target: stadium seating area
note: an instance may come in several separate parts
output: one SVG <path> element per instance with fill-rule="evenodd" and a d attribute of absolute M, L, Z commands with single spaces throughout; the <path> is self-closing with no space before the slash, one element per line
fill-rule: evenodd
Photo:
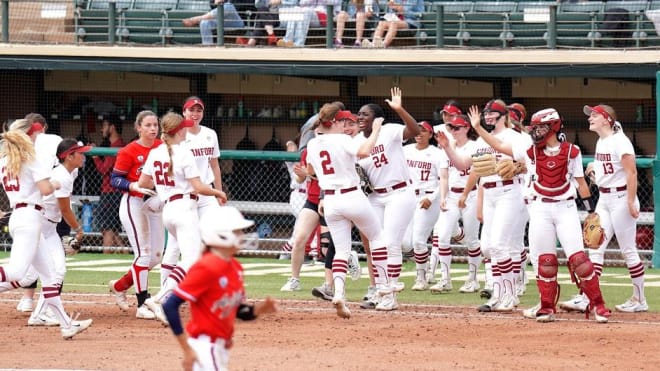
<path fill-rule="evenodd" d="M 660 0 L 595 1 L 573 2 L 537 1 L 456 1 L 426 1 L 426 11 L 421 15 L 422 25 L 421 29 L 400 33 L 394 46 L 412 45 L 423 47 L 447 46 L 456 47 L 547 47 L 554 34 L 557 48 L 619 47 L 634 48 L 660 48 L 660 38 L 653 23 L 648 16 L 649 12 L 660 13 Z M 198 27 L 183 27 L 182 19 L 208 12 L 210 3 L 206 0 L 116 0 L 115 40 L 120 43 L 153 44 L 201 44 Z M 76 6 L 75 17 L 75 30 L 78 42 L 93 43 L 108 43 L 108 11 L 110 0 L 74 0 Z M 325 46 L 325 29 L 311 29 L 308 46 Z M 226 43 L 232 44 L 236 36 L 245 34 L 246 29 L 225 29 Z M 253 16 L 254 11 L 247 11 L 242 14 L 248 22 Z M 556 6 L 556 15 L 549 11 L 552 5 Z M 440 41 L 436 37 L 440 34 L 444 35 Z"/>

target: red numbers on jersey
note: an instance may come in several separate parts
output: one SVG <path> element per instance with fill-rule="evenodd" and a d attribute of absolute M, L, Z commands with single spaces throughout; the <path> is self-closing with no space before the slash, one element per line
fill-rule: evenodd
<path fill-rule="evenodd" d="M 612 174 L 614 173 L 614 169 L 612 163 L 608 162 L 604 162 L 603 165 L 604 174 Z"/>
<path fill-rule="evenodd" d="M 329 152 L 324 150 L 319 153 L 319 157 L 321 158 L 321 164 L 322 170 L 324 175 L 333 174 L 336 172 L 332 166 L 332 163 Z"/>
<path fill-rule="evenodd" d="M 372 157 L 373 162 L 375 167 L 378 168 L 382 166 L 386 165 L 389 163 L 387 158 L 384 153 L 381 153 L 381 154 L 373 156 Z"/>
<path fill-rule="evenodd" d="M 18 179 L 11 179 L 6 175 L 7 171 L 6 167 L 2 167 L 1 171 L 3 175 L 2 180 L 3 187 L 6 192 L 9 192 L 13 191 L 18 192 L 20 189 L 20 185 Z"/>
<path fill-rule="evenodd" d="M 159 185 L 171 186 L 172 188 L 175 184 L 174 181 L 169 178 L 168 171 L 171 163 L 166 162 L 154 161 L 154 173 L 155 183 Z"/>
<path fill-rule="evenodd" d="M 428 181 L 431 171 L 429 170 L 421 170 L 420 173 L 421 173 L 420 180 L 423 181 Z"/>

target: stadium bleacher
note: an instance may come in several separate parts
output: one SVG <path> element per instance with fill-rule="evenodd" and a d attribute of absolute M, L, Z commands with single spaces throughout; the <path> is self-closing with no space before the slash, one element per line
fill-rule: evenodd
<path fill-rule="evenodd" d="M 444 37 L 442 45 L 454 47 L 489 47 L 493 48 L 524 47 L 547 47 L 549 36 L 549 10 L 552 5 L 556 10 L 556 47 L 564 48 L 614 47 L 624 45 L 630 48 L 660 47 L 660 41 L 655 24 L 647 16 L 648 11 L 660 10 L 660 0 L 558 2 L 543 0 L 519 1 L 430 1 L 425 3 L 425 11 L 422 15 L 420 29 L 403 32 L 397 37 L 395 46 L 414 46 L 435 47 L 437 30 L 442 29 Z M 184 27 L 181 21 L 186 18 L 202 14 L 209 10 L 209 3 L 205 0 L 117 0 L 116 34 L 119 42 L 142 44 L 201 44 L 198 27 Z M 108 42 L 108 0 L 74 0 L 75 8 L 75 31 L 79 42 Z M 629 18 L 619 23 L 624 33 L 608 32 L 605 26 L 612 9 L 626 9 Z M 324 45 L 325 28 L 311 29 L 308 45 Z M 247 29 L 225 29 L 227 44 L 233 44 L 235 36 L 245 34 Z M 442 24 L 437 24 L 437 13 L 442 10 Z M 244 18 L 249 18 L 250 14 L 244 14 Z"/>

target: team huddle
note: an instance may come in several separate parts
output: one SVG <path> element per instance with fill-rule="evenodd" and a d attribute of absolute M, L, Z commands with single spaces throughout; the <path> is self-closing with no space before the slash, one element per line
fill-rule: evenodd
<path fill-rule="evenodd" d="M 442 107 L 443 124 L 434 127 L 426 121 L 418 122 L 403 108 L 401 89 L 393 88 L 386 104 L 400 117 L 404 124 L 385 124 L 383 107 L 367 103 L 354 115 L 340 102 L 326 103 L 309 122 L 301 139 L 301 162 L 289 168 L 298 185 L 292 196 L 301 201 L 292 238 L 285 244 L 284 253 L 290 253 L 292 273 L 281 291 L 301 290 L 300 273 L 306 243 L 320 222 L 319 246 L 326 257 L 324 284 L 311 290 L 313 295 L 332 302 L 339 318 L 352 317 L 345 293 L 347 277 L 360 278 L 360 263 L 351 247 L 353 226 L 359 230 L 366 253 L 370 285 L 360 308 L 390 311 L 398 309 L 397 294 L 406 287 L 400 280 L 404 253 L 412 257 L 417 275 L 411 290 L 441 293 L 454 290 L 451 279 L 452 243 L 459 240 L 467 246 L 468 277 L 458 290 L 463 293 L 477 293 L 487 301 L 477 309 L 481 312 L 512 312 L 526 288 L 525 265 L 532 262 L 540 303 L 523 311 L 524 316 L 540 322 L 554 322 L 557 308 L 593 314 L 597 322 L 607 322 L 612 312 L 606 307 L 599 285 L 607 245 L 615 235 L 632 279 L 633 293 L 628 301 L 614 307 L 623 313 L 648 311 L 644 293 L 644 266 L 634 243 L 639 207 L 634 149 L 609 105 L 584 106 L 590 130 L 599 135 L 593 162 L 583 171 L 581 149 L 565 140 L 562 115 L 551 107 L 532 114 L 529 127 L 523 124 L 527 114 L 522 104 L 507 105 L 499 99 L 489 101 L 482 110 L 474 105 L 465 112 L 455 100 Z M 217 133 L 201 124 L 205 104 L 197 97 L 189 97 L 183 105 L 182 115 L 170 112 L 160 117 L 148 110 L 136 115 L 137 138 L 118 152 L 109 184 L 123 193 L 118 214 L 135 256 L 125 275 L 109 282 L 109 289 L 121 311 L 131 310 L 126 291 L 133 286 L 136 296 L 135 316 L 169 325 L 183 349 L 185 368 L 226 369 L 235 318 L 250 320 L 277 309 L 271 298 L 247 305 L 243 283 L 243 269 L 233 255 L 256 241 L 256 234 L 244 232 L 254 224 L 226 202 L 218 159 L 220 154 Z M 63 339 L 69 339 L 90 327 L 93 320 L 78 320 L 65 312 L 60 296 L 66 270 L 64 252 L 75 253 L 84 233 L 70 206 L 74 180 L 91 146 L 45 133 L 47 126 L 42 116 L 33 114 L 12 123 L 2 135 L 0 158 L 1 181 L 10 203 L 9 228 L 13 241 L 9 263 L 0 266 L 0 291 L 30 286 L 40 278 L 43 290 L 27 324 L 32 326 L 59 325 Z M 570 300 L 559 303 L 557 243 L 564 250 L 570 275 L 580 291 Z M 578 209 L 578 201 L 603 230 L 587 254 Z M 55 227 L 63 219 L 76 234 L 71 243 L 63 246 Z M 149 294 L 148 272 L 160 263 L 160 291 Z M 185 301 L 190 303 L 191 320 L 184 331 L 178 309 Z M 585 176 L 600 189 L 597 203 L 591 194 Z M 524 230 L 529 222 L 529 252 L 524 246 Z M 483 288 L 477 274 L 483 262 L 485 277 Z"/>
<path fill-rule="evenodd" d="M 612 107 L 606 105 L 584 106 L 590 130 L 599 135 L 594 161 L 587 166 L 586 175 L 598 188 L 600 194 L 597 203 L 585 178 L 580 148 L 565 140 L 562 116 L 553 108 L 542 109 L 531 116 L 530 125 L 523 124 L 527 115 L 525 107 L 517 103 L 509 105 L 498 99 L 491 100 L 482 109 L 473 105 L 465 113 L 456 101 L 448 101 L 442 111 L 444 124 L 433 127 L 427 122 L 418 122 L 403 108 L 400 89 L 394 87 L 388 106 L 402 118 L 404 125 L 384 124 L 384 110 L 376 104 L 366 104 L 354 115 L 339 102 L 325 104 L 313 119 L 314 138 L 302 144 L 301 165 L 296 168 L 295 177 L 298 182 L 307 184 L 307 201 L 298 215 L 292 238 L 283 248 L 291 254 L 292 274 L 281 291 L 297 291 L 301 289 L 299 274 L 305 244 L 320 219 L 322 231 L 320 246 L 326 256 L 326 278 L 323 284 L 312 289 L 312 295 L 332 302 L 341 318 L 351 318 L 345 295 L 346 277 L 359 278 L 359 262 L 351 248 L 351 228 L 359 229 L 366 252 L 370 286 L 360 307 L 385 311 L 397 310 L 397 293 L 406 287 L 399 281 L 403 252 L 412 256 L 417 272 L 412 290 L 439 293 L 451 291 L 452 240 L 460 240 L 467 246 L 468 278 L 458 290 L 463 293 L 478 293 L 487 301 L 477 309 L 481 312 L 512 312 L 518 305 L 528 283 L 524 267 L 530 262 L 535 272 L 540 301 L 537 305 L 523 311 L 523 316 L 542 322 L 554 322 L 557 308 L 593 314 L 597 322 L 607 322 L 611 315 L 600 290 L 599 278 L 602 273 L 605 249 L 615 235 L 632 278 L 633 294 L 627 302 L 614 306 L 620 312 L 641 312 L 649 310 L 644 294 L 644 268 L 635 243 L 636 220 L 639 215 L 635 154 L 631 142 L 625 135 Z M 579 292 L 568 301 L 559 303 L 557 245 L 563 249 L 571 277 Z M 578 205 L 587 210 L 587 221 L 597 220 L 598 235 L 585 243 Z M 484 262 L 485 281 L 482 289 L 476 273 Z M 529 252 L 524 246 L 525 227 L 528 223 Z M 431 236 L 432 244 L 430 252 L 426 244 Z"/>

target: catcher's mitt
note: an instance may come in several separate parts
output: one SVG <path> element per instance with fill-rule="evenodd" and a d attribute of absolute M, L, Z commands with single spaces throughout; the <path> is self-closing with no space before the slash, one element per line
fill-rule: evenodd
<path fill-rule="evenodd" d="M 65 253 L 66 256 L 69 256 L 74 255 L 78 253 L 80 249 L 80 243 L 76 238 L 69 236 L 63 236 L 62 239 L 62 243 Z"/>
<path fill-rule="evenodd" d="M 596 213 L 590 213 L 585 219 L 583 227 L 583 236 L 585 248 L 586 247 L 594 249 L 598 249 L 604 240 L 605 238 L 605 232 L 601 226 L 600 216 Z"/>
<path fill-rule="evenodd" d="M 367 195 L 371 194 L 373 191 L 373 187 L 366 173 L 362 167 L 358 164 L 355 164 L 356 170 L 357 173 L 360 179 L 360 186 L 363 192 Z"/>
<path fill-rule="evenodd" d="M 512 159 L 502 159 L 496 163 L 496 172 L 502 179 L 507 180 L 512 179 L 517 173 L 517 167 Z"/>
<path fill-rule="evenodd" d="M 488 154 L 474 155 L 472 157 L 472 171 L 476 173 L 478 176 L 482 177 L 497 174 L 496 165 L 496 159 L 494 155 L 487 153 Z"/>

